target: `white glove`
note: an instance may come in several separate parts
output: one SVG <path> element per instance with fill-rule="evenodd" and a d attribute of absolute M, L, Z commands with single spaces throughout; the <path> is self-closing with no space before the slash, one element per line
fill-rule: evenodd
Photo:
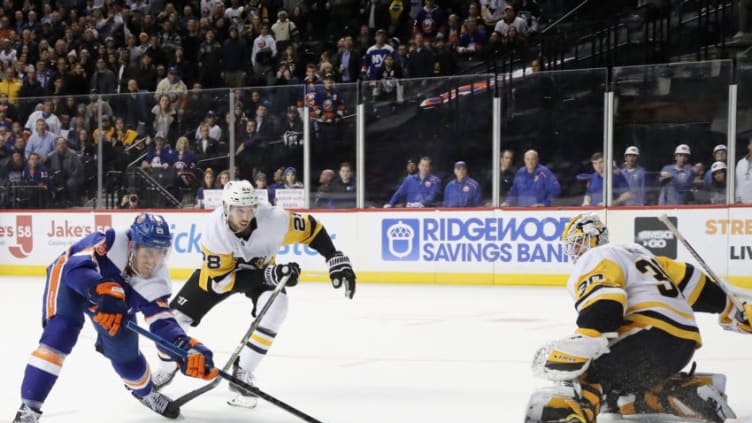
<path fill-rule="evenodd" d="M 723 329 L 736 332 L 748 334 L 752 334 L 752 325 L 751 325 L 748 317 L 752 311 L 752 303 L 744 303 L 744 307 L 745 311 L 743 312 L 736 308 L 730 298 L 728 298 L 726 307 L 723 312 L 718 316 L 719 324 Z"/>
<path fill-rule="evenodd" d="M 588 369 L 591 361 L 609 352 L 607 336 L 591 329 L 578 329 L 573 335 L 553 342 L 539 349 L 534 358 L 532 367 L 535 375 L 554 381 L 574 380 Z"/>

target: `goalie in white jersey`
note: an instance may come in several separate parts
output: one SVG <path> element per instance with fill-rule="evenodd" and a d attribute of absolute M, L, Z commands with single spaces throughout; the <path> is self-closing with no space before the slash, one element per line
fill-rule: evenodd
<path fill-rule="evenodd" d="M 206 313 L 218 303 L 235 293 L 243 293 L 254 302 L 254 312 L 263 308 L 275 287 L 286 276 L 290 276 L 286 286 L 291 287 L 296 284 L 301 269 L 295 262 L 276 266 L 275 257 L 283 245 L 303 243 L 314 249 L 326 259 L 332 284 L 336 288 L 345 287 L 345 297 L 352 299 L 355 291 L 356 279 L 348 257 L 337 251 L 324 226 L 311 215 L 289 212 L 280 207 L 258 202 L 253 186 L 246 180 L 228 182 L 223 188 L 223 206 L 213 211 L 208 217 L 199 242 L 203 257 L 201 267 L 195 271 L 169 305 L 176 311 L 176 317 L 183 326 L 197 326 Z M 270 347 L 287 314 L 288 300 L 283 290 L 272 304 L 242 351 L 234 368 L 234 376 L 253 385 L 253 373 Z M 163 363 L 153 375 L 153 383 L 159 388 L 170 382 L 176 371 L 174 362 L 164 361 L 164 356 Z M 250 408 L 256 405 L 256 395 L 231 384 L 230 389 L 238 393 L 228 404 Z"/>
<path fill-rule="evenodd" d="M 576 265 L 566 285 L 575 302 L 578 328 L 572 336 L 554 342 L 540 349 L 534 358 L 533 369 L 538 374 L 561 384 L 533 393 L 528 406 L 526 422 L 569 422 L 594 423 L 600 411 L 602 400 L 607 399 L 609 411 L 624 414 L 666 414 L 705 421 L 721 422 L 735 416 L 725 401 L 725 376 L 716 374 L 679 373 L 691 360 L 695 350 L 701 346 L 701 336 L 694 317 L 694 311 L 720 313 L 720 324 L 727 329 L 745 333 L 752 330 L 746 316 L 734 314 L 731 302 L 722 289 L 705 274 L 690 264 L 656 256 L 642 246 L 635 244 L 608 244 L 608 231 L 596 215 L 578 215 L 565 226 L 562 238 L 567 253 Z"/>

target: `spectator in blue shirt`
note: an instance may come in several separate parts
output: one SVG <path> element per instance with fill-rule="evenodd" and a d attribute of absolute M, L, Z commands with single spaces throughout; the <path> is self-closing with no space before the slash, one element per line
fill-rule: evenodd
<path fill-rule="evenodd" d="M 36 132 L 29 137 L 25 150 L 25 153 L 27 160 L 32 152 L 38 153 L 40 160 L 42 164 L 46 163 L 48 155 L 54 151 L 55 135 L 48 131 L 47 130 L 47 123 L 41 118 L 36 121 Z"/>
<path fill-rule="evenodd" d="M 418 167 L 418 173 L 407 177 L 385 206 L 383 207 L 388 208 L 393 207 L 399 203 L 406 203 L 404 207 L 423 207 L 434 206 L 438 204 L 438 197 L 441 191 L 441 182 L 439 178 L 431 174 L 430 175 L 431 161 L 430 157 L 422 157 L 419 162 Z"/>
<path fill-rule="evenodd" d="M 598 205 L 604 205 L 603 189 L 604 189 L 604 176 L 605 165 L 602 153 L 598 152 L 592 155 L 591 162 L 595 172 L 589 176 L 586 193 L 582 204 L 583 206 Z M 623 205 L 631 196 L 628 183 L 620 171 L 615 169 L 613 173 L 612 184 L 612 191 L 614 199 L 613 205 Z"/>
<path fill-rule="evenodd" d="M 713 164 L 718 161 L 726 163 L 727 159 L 727 147 L 723 144 L 719 144 L 714 147 L 713 152 Z M 705 173 L 703 177 L 703 186 L 706 187 L 713 185 L 713 178 L 712 165 Z"/>
<path fill-rule="evenodd" d="M 150 150 L 146 158 L 142 163 L 141 168 L 161 168 L 166 169 L 171 165 L 175 163 L 176 158 L 170 146 L 166 142 L 163 134 L 159 133 L 155 136 L 153 149 Z"/>
<path fill-rule="evenodd" d="M 516 173 L 506 201 L 501 206 L 537 207 L 550 206 L 552 201 L 559 196 L 561 188 L 559 182 L 550 170 L 544 166 L 539 164 L 539 157 L 537 151 L 531 149 L 524 153 L 524 160 L 525 166 L 519 169 Z"/>
<path fill-rule="evenodd" d="M 691 154 L 689 145 L 684 144 L 677 146 L 674 153 L 675 163 L 666 165 L 662 169 L 660 173 L 659 180 L 662 186 L 659 197 L 658 205 L 680 205 L 687 204 L 689 199 L 688 194 L 693 187 L 694 173 L 693 166 L 688 162 Z"/>
<path fill-rule="evenodd" d="M 639 148 L 635 146 L 630 146 L 625 150 L 624 157 L 624 164 L 621 169 L 621 173 L 626 179 L 631 195 L 624 204 L 628 206 L 641 206 L 646 204 L 645 195 L 646 197 L 646 173 L 645 169 L 637 164 L 640 153 Z"/>
<path fill-rule="evenodd" d="M 456 179 L 454 179 L 447 184 L 444 193 L 444 207 L 477 207 L 481 205 L 480 188 L 479 183 L 468 175 L 467 163 L 463 161 L 457 161 L 454 166 L 454 172 Z"/>
<path fill-rule="evenodd" d="M 22 176 L 22 180 L 31 184 L 48 189 L 49 175 L 45 166 L 41 164 L 40 154 L 33 152 L 29 154 L 29 156 L 27 164 L 23 170 Z"/>

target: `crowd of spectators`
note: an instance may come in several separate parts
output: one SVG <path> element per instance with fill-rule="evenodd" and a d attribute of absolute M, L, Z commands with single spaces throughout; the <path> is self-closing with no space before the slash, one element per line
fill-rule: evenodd
<path fill-rule="evenodd" d="M 301 188 L 297 173 L 302 169 L 303 105 L 309 108 L 315 146 L 343 137 L 341 127 L 353 112 L 337 84 L 363 82 L 363 95 L 375 101 L 402 97 L 400 79 L 452 75 L 460 63 L 476 61 L 510 50 L 522 51 L 539 29 L 541 10 L 535 0 L 420 1 L 391 0 L 213 0 L 170 2 L 163 0 L 75 0 L 45 2 L 6 0 L 0 7 L 0 183 L 7 188 L 0 197 L 1 206 L 78 207 L 93 196 L 100 139 L 106 174 L 106 191 L 115 193 L 119 207 L 163 206 L 160 195 L 147 196 L 152 181 L 180 200 L 203 207 L 205 190 L 220 188 L 228 179 L 240 177 L 251 180 L 275 202 L 275 190 Z M 678 145 L 674 161 L 655 173 L 639 168 L 639 148 L 630 146 L 613 176 L 613 201 L 616 205 L 725 203 L 725 157 L 691 165 L 689 145 Z M 479 170 L 472 179 L 467 162 L 458 161 L 445 181 L 431 173 L 431 159 L 424 157 L 407 165 L 416 169 L 395 183 L 395 193 L 384 206 L 435 206 L 458 207 L 488 205 L 487 190 L 490 180 Z M 548 206 L 555 204 L 561 188 L 555 174 L 541 164 L 536 150 L 520 151 L 525 163 L 515 170 L 514 151 L 504 150 L 500 159 L 502 198 L 504 206 Z M 355 203 L 355 181 L 351 158 L 334 169 L 323 169 L 312 202 L 315 207 L 352 207 Z M 594 172 L 577 176 L 586 185 L 582 205 L 602 205 L 604 161 L 600 152 L 591 157 Z M 737 199 L 745 200 L 749 168 L 742 158 L 737 167 Z M 236 174 L 230 175 L 228 165 L 231 154 L 236 160 Z M 719 146 L 714 153 L 720 158 L 726 151 Z M 229 151 L 232 133 L 236 149 Z"/>

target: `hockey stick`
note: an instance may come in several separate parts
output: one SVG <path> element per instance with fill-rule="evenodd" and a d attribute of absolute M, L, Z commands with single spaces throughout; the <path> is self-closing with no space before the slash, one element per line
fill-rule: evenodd
<path fill-rule="evenodd" d="M 248 391 L 252 392 L 259 397 L 307 422 L 314 423 L 324 423 L 308 415 L 284 402 L 266 393 L 255 386 L 248 384 L 223 370 L 219 370 L 218 376 L 215 380 L 222 378 Z M 188 356 L 188 352 L 180 348 L 156 334 L 153 333 L 141 327 L 133 320 L 127 321 L 127 328 L 153 341 L 178 356 L 184 359 Z"/>
<path fill-rule="evenodd" d="M 717 275 L 690 244 L 686 238 L 679 232 L 675 225 L 671 222 L 666 214 L 662 214 L 658 218 L 672 233 L 683 245 L 704 270 L 716 283 L 732 302 L 737 309 L 749 316 L 752 311 L 752 304 L 747 304 L 740 300 L 729 285 L 729 283 L 717 276 Z"/>
<path fill-rule="evenodd" d="M 271 296 L 257 315 L 255 319 L 243 336 L 242 340 L 237 346 L 228 360 L 221 370 L 225 372 L 229 372 L 236 359 L 238 358 L 242 350 L 245 346 L 276 298 L 287 284 L 289 279 L 289 275 L 284 277 L 272 292 Z M 222 380 L 216 377 L 214 380 L 179 397 L 174 400 L 174 404 L 181 406 L 201 395 L 217 387 Z"/>

